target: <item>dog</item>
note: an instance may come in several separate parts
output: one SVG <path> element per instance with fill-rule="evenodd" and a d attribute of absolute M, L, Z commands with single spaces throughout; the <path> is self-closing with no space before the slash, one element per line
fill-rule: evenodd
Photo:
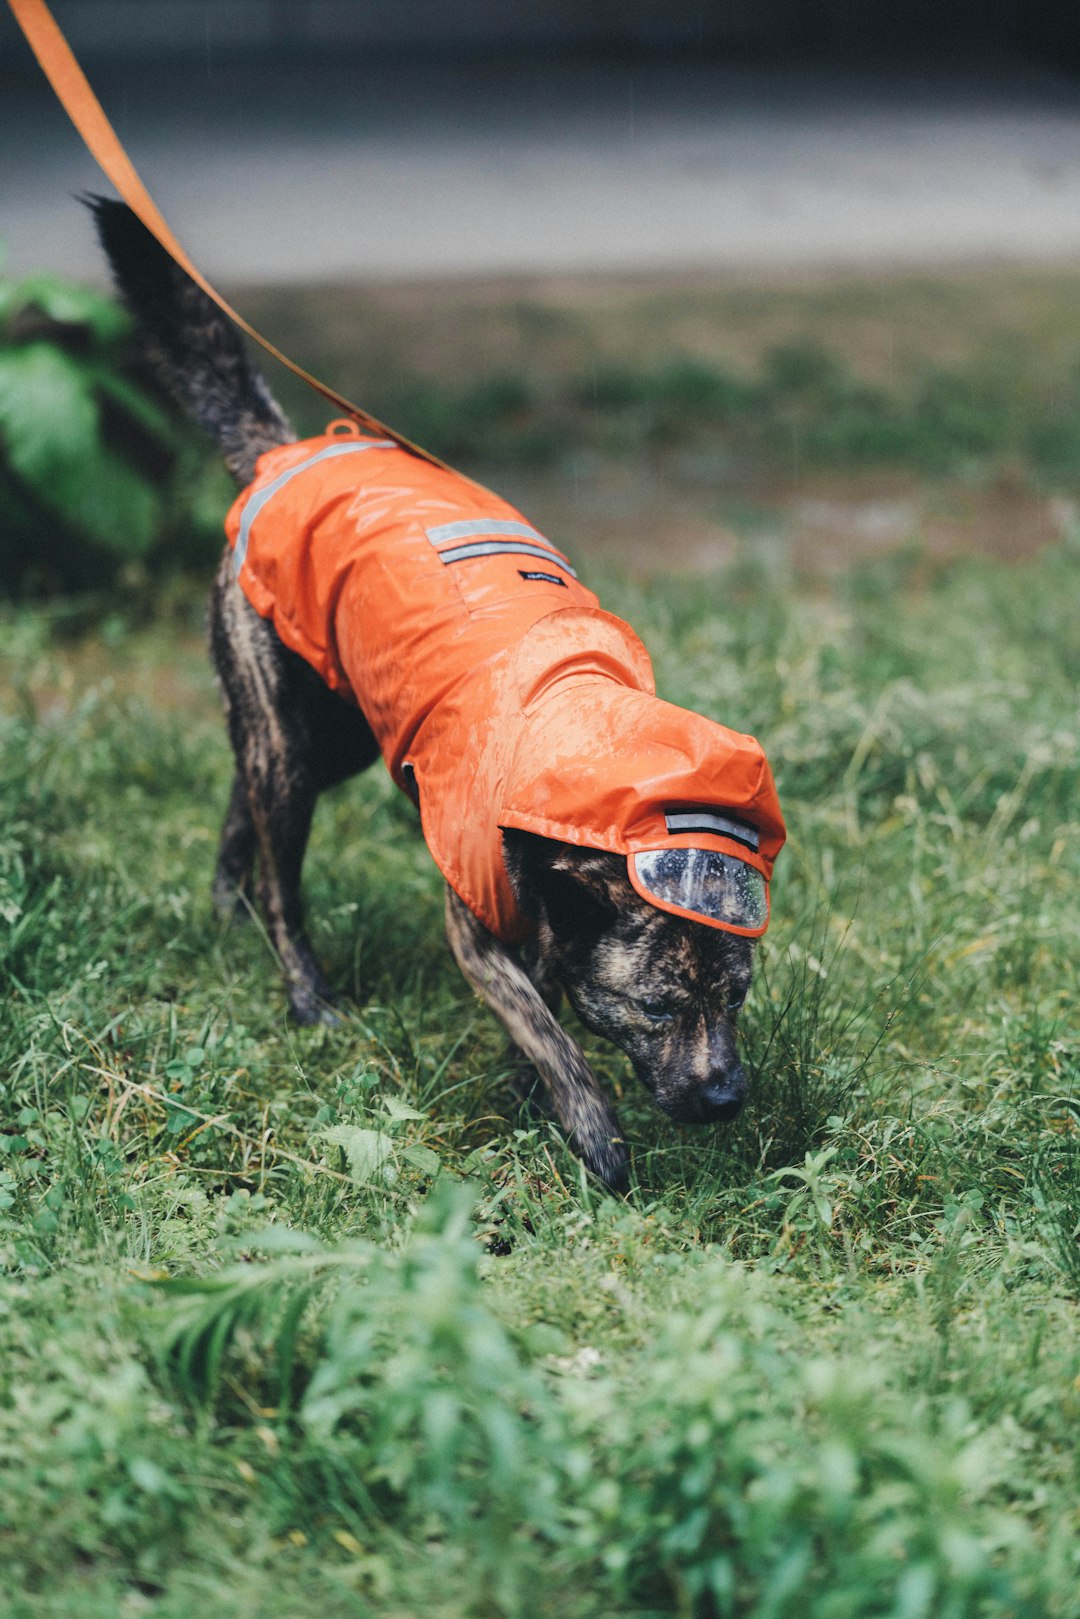
<path fill-rule="evenodd" d="M 346 421 L 301 444 L 230 323 L 122 203 L 88 198 L 121 297 L 141 327 L 165 384 L 215 442 L 242 492 L 226 521 L 230 538 L 210 598 L 210 635 L 236 766 L 213 882 L 213 901 L 225 913 L 255 894 L 284 973 L 290 1009 L 301 1024 L 335 1020 L 332 995 L 303 929 L 300 874 L 317 796 L 380 757 L 418 805 L 426 841 L 446 880 L 447 942 L 466 980 L 501 1021 L 513 1044 L 523 1093 L 540 1084 L 575 1153 L 612 1189 L 626 1188 L 629 1159 L 618 1121 L 579 1048 L 557 1019 L 563 994 L 587 1029 L 619 1046 L 661 1109 L 674 1120 L 701 1125 L 734 1118 L 748 1090 L 736 1047 L 737 1018 L 750 984 L 754 946 L 768 922 L 768 880 L 785 831 L 768 764 L 757 742 L 654 697 L 648 656 L 628 626 L 602 612 L 563 554 L 497 496 L 387 440 L 364 437 Z"/>

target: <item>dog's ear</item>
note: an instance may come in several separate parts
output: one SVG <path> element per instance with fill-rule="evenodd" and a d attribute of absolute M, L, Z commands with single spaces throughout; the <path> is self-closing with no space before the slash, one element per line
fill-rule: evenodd
<path fill-rule="evenodd" d="M 527 915 L 547 921 L 555 937 L 579 940 L 607 929 L 634 896 L 626 874 L 625 859 L 602 851 L 581 848 L 511 828 L 502 830 L 507 867 L 518 902 Z"/>

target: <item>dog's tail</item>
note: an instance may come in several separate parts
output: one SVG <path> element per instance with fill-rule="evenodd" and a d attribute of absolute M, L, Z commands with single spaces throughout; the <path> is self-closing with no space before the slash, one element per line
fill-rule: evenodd
<path fill-rule="evenodd" d="M 166 384 L 189 413 L 218 445 L 231 472 L 242 486 L 251 481 L 258 455 L 297 436 L 243 345 L 239 332 L 207 295 L 181 269 L 127 205 L 97 195 L 85 198 L 94 215 L 99 237 L 109 261 L 119 294 L 149 339 L 152 355 Z"/>

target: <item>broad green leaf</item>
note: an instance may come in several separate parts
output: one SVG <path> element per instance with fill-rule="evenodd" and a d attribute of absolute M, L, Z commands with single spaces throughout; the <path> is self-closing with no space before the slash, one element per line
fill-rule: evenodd
<path fill-rule="evenodd" d="M 317 1133 L 320 1138 L 341 1149 L 346 1157 L 352 1179 L 358 1184 L 390 1184 L 396 1179 L 393 1144 L 389 1136 L 381 1132 L 348 1125 L 335 1125 Z"/>
<path fill-rule="evenodd" d="M 417 1143 L 405 1147 L 403 1154 L 404 1159 L 423 1173 L 434 1176 L 440 1168 L 440 1160 L 438 1154 L 430 1148 L 422 1144 Z"/>
<path fill-rule="evenodd" d="M 387 1113 L 393 1121 L 421 1120 L 427 1117 L 425 1113 L 414 1108 L 394 1095 L 389 1095 L 382 1098 L 383 1105 Z"/>
<path fill-rule="evenodd" d="M 52 504 L 87 535 L 114 554 L 132 558 L 143 555 L 153 543 L 160 519 L 160 496 L 131 466 L 112 451 L 99 449 L 93 460 L 59 469 Z"/>
<path fill-rule="evenodd" d="M 56 505 L 48 496 L 58 467 L 96 456 L 98 449 L 98 409 L 84 371 L 76 361 L 51 344 L 36 342 L 19 348 L 0 351 L 0 437 L 9 465 L 43 498 Z"/>
<path fill-rule="evenodd" d="M 117 341 L 131 330 L 131 322 L 121 306 L 111 299 L 89 288 L 77 285 L 47 274 L 39 274 L 7 286 L 4 313 L 9 314 L 28 306 L 35 306 L 51 319 L 61 323 L 86 326 L 101 344 Z"/>
<path fill-rule="evenodd" d="M 133 557 L 143 555 L 153 542 L 160 516 L 160 496 L 129 463 L 100 442 L 98 409 L 86 371 L 73 359 L 48 343 L 36 343 L 0 353 L 0 443 L 11 467 L 32 489 L 42 503 L 99 545 L 120 556 Z"/>

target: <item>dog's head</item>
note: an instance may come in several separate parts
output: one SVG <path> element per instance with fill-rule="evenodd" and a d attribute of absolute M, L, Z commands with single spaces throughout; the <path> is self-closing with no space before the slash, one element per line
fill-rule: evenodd
<path fill-rule="evenodd" d="M 520 832 L 504 832 L 508 869 L 520 904 L 539 924 L 538 943 L 543 973 L 560 984 L 585 1026 L 620 1047 L 664 1113 L 683 1123 L 708 1123 L 731 1119 L 740 1111 L 746 1096 L 746 1079 L 736 1051 L 736 1019 L 751 980 L 754 941 L 662 911 L 639 897 L 628 879 L 624 857 L 575 847 Z"/>

